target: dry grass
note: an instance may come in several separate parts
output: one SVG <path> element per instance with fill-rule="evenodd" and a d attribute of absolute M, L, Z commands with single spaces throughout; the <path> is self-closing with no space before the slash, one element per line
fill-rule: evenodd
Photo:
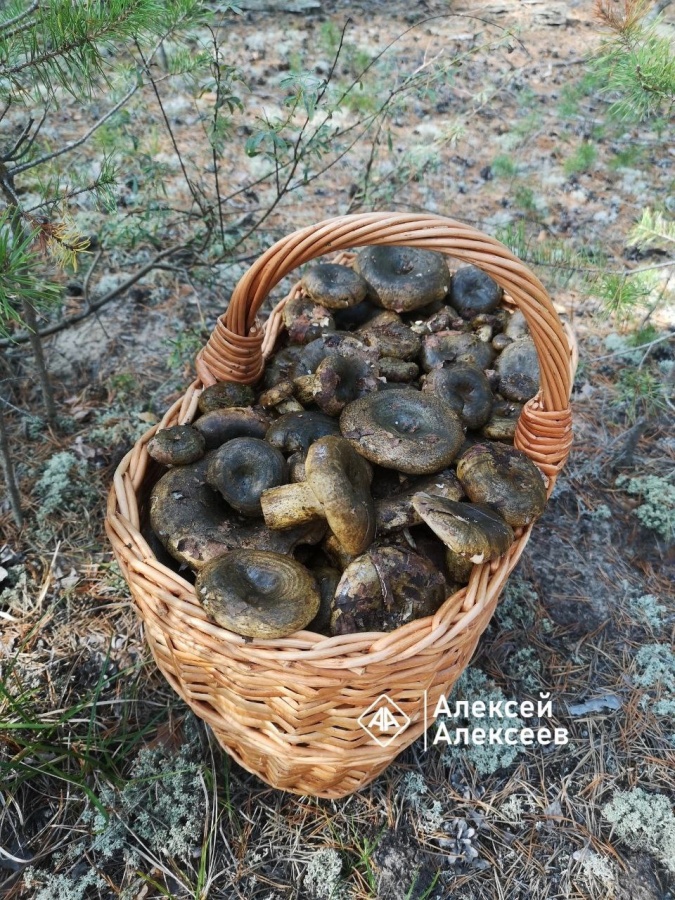
<path fill-rule="evenodd" d="M 39 431 L 29 441 L 18 416 L 12 422 L 29 525 L 17 537 L 4 506 L 0 524 L 0 563 L 8 572 L 0 597 L 0 890 L 9 900 L 154 897 L 277 900 L 284 898 L 453 898 L 457 900 L 603 898 L 655 900 L 667 896 L 668 874 L 654 853 L 636 852 L 615 838 L 601 810 L 616 791 L 635 787 L 675 796 L 673 716 L 658 715 L 654 706 L 673 690 L 668 684 L 638 685 L 637 652 L 648 643 L 672 646 L 675 634 L 673 547 L 642 526 L 632 511 L 639 501 L 617 487 L 613 464 L 632 419 L 618 395 L 622 357 L 599 360 L 609 326 L 598 322 L 598 305 L 561 289 L 555 299 L 568 305 L 579 331 L 583 363 L 574 400 L 576 443 L 568 468 L 523 558 L 517 577 L 527 590 L 513 602 L 508 622 L 499 614 L 487 630 L 474 661 L 510 697 L 527 700 L 533 689 L 550 690 L 555 700 L 553 724 L 570 730 L 567 746 L 526 748 L 509 767 L 481 776 L 467 754 L 451 760 L 417 742 L 365 791 L 339 802 L 297 798 L 274 791 L 230 761 L 158 675 L 104 538 L 102 522 L 106 488 L 133 431 L 159 416 L 188 379 L 189 339 L 179 343 L 170 369 L 168 340 L 222 311 L 221 285 L 201 289 L 198 308 L 173 273 L 161 272 L 142 303 L 110 310 L 101 319 L 111 327 L 128 314 L 126 336 L 102 341 L 97 363 L 67 372 L 56 387 L 69 422 L 59 435 Z M 550 94 L 574 83 L 575 74 L 555 68 L 558 86 L 531 74 L 547 59 L 550 29 L 525 33 L 532 60 L 516 59 L 518 74 L 499 89 L 499 114 L 488 106 L 470 120 L 465 142 L 444 157 L 445 167 L 397 187 L 387 201 L 425 209 L 437 196 L 452 198 L 450 213 L 490 230 L 516 183 L 478 175 L 500 153 L 508 121 L 523 125 L 520 143 L 507 149 L 532 176 L 547 140 L 545 125 L 528 133 L 525 124 L 539 95 L 550 126 L 572 143 L 587 126 L 581 113 L 560 123 Z M 585 190 L 601 197 L 573 205 L 570 186 L 531 182 L 556 212 L 553 221 L 572 223 L 562 235 L 578 247 L 586 242 L 587 228 L 619 258 L 628 220 L 589 226 L 609 189 L 600 176 L 579 175 Z M 48 460 L 59 451 L 86 460 L 81 489 L 42 522 L 36 484 Z M 673 468 L 672 415 L 654 415 L 637 446 L 631 471 L 666 476 Z M 464 78 L 468 92 L 510 69 L 503 60 L 469 62 Z M 312 194 L 293 213 L 292 227 L 331 214 L 325 200 Z M 27 366 L 17 372 L 16 406 L 38 408 Z M 553 229 L 550 218 L 530 207 L 518 214 L 536 235 Z M 568 705 L 611 695 L 621 704 L 572 716 Z M 397 140 L 410 139 L 426 114 L 409 109 L 397 127 Z M 561 53 L 572 50 L 586 30 L 581 21 L 558 34 Z M 372 21 L 364 41 L 400 30 L 402 18 Z M 330 206 L 348 197 L 352 172 L 339 167 Z M 666 610 L 649 620 L 634 602 L 652 594 Z M 184 854 L 162 852 L 167 832 L 187 842 Z M 263 243 L 290 226 L 281 213 L 270 221 Z M 252 79 L 277 61 L 251 59 Z M 239 25 L 243 40 L 256 33 L 256 17 Z M 425 792 L 410 790 L 410 773 L 422 775 Z M 465 180 L 469 187 L 458 209 L 454 185 Z M 662 173 L 652 170 L 654 195 L 663 190 Z M 174 798 L 172 810 L 161 808 L 161 797 Z M 552 157 L 562 172 L 565 153 Z M 404 52 L 421 52 L 411 39 Z"/>

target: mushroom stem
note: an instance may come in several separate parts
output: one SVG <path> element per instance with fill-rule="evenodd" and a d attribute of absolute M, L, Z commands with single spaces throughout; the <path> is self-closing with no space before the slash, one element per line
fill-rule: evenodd
<path fill-rule="evenodd" d="M 265 522 L 268 527 L 274 529 L 283 529 L 325 517 L 323 507 L 306 481 L 271 488 L 263 492 L 260 499 Z"/>

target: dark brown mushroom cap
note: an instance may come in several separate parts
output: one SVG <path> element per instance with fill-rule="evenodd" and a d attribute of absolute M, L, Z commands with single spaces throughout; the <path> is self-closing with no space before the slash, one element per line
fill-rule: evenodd
<path fill-rule="evenodd" d="M 342 331 L 352 332 L 369 321 L 381 312 L 381 307 L 377 306 L 367 299 L 355 306 L 339 310 L 334 310 L 333 315 L 337 328 Z"/>
<path fill-rule="evenodd" d="M 498 513 L 488 506 L 482 504 L 458 502 L 424 493 L 417 493 L 412 500 L 413 506 L 422 519 L 453 553 L 462 559 L 473 564 L 479 564 L 501 556 L 508 550 L 514 540 L 513 530 Z"/>
<path fill-rule="evenodd" d="M 260 497 L 263 490 L 288 482 L 288 467 L 286 461 L 280 451 L 262 439 L 242 437 L 234 439 L 221 446 L 213 455 L 207 471 L 207 480 L 210 486 L 219 492 L 230 506 L 246 516 L 262 516 Z"/>
<path fill-rule="evenodd" d="M 385 379 L 385 381 L 397 384 L 409 382 L 417 378 L 419 374 L 419 368 L 416 363 L 392 357 L 381 357 L 378 366 L 380 379 Z"/>
<path fill-rule="evenodd" d="M 203 389 L 198 401 L 198 409 L 203 415 L 216 409 L 232 407 L 248 407 L 254 403 L 255 397 L 253 389 L 248 385 L 239 384 L 235 382 L 220 382 Z"/>
<path fill-rule="evenodd" d="M 445 257 L 433 251 L 408 247 L 384 246 L 371 246 L 363 249 L 356 255 L 355 268 L 368 282 L 374 300 L 385 308 L 401 312 L 419 308 L 441 299 L 447 294 L 451 280 Z"/>
<path fill-rule="evenodd" d="M 147 448 L 149 455 L 155 460 L 163 465 L 169 466 L 190 464 L 197 461 L 204 455 L 206 445 L 204 436 L 194 428 L 188 425 L 179 425 L 159 430 L 148 443 Z"/>
<path fill-rule="evenodd" d="M 454 500 L 458 500 L 464 496 L 464 492 L 454 472 L 450 468 L 436 474 L 415 479 L 413 483 L 393 495 L 377 501 L 375 505 L 376 513 L 377 534 L 386 533 L 405 528 L 410 528 L 420 524 L 422 520 L 412 504 L 413 497 L 421 492 Z"/>
<path fill-rule="evenodd" d="M 492 415 L 490 419 L 480 431 L 482 437 L 492 441 L 498 441 L 512 443 L 515 437 L 517 426 L 517 418 L 508 417 L 496 415 Z"/>
<path fill-rule="evenodd" d="M 349 442 L 340 437 L 326 436 L 313 443 L 308 450 L 305 466 L 307 483 L 322 506 L 330 529 L 348 553 L 362 553 L 372 542 L 375 531 L 375 511 L 370 489 L 373 469 L 352 447 Z"/>
<path fill-rule="evenodd" d="M 493 403 L 493 394 L 488 380 L 482 369 L 470 364 L 459 363 L 447 368 L 433 369 L 425 378 L 423 391 L 433 393 L 442 399 L 457 412 L 464 425 L 471 431 L 482 427 L 489 419 Z"/>
<path fill-rule="evenodd" d="M 319 589 L 311 573 L 297 561 L 278 553 L 254 550 L 235 550 L 211 562 L 200 571 L 195 586 L 196 593 L 208 615 L 224 628 L 247 637 L 263 639 L 275 639 L 285 637 L 305 628 L 318 613 L 320 602 Z"/>
<path fill-rule="evenodd" d="M 456 331 L 469 331 L 470 327 L 467 322 L 460 317 L 458 312 L 452 307 L 448 305 L 443 305 L 440 309 L 424 320 L 415 320 L 411 325 L 412 329 L 418 334 L 422 335 L 440 332 L 449 330 Z"/>
<path fill-rule="evenodd" d="M 324 521 L 306 523 L 291 529 L 274 532 L 261 524 L 251 524 L 228 507 L 219 495 L 206 484 L 206 475 L 213 453 L 208 453 L 203 459 L 191 465 L 171 468 L 161 477 L 152 490 L 150 501 L 150 523 L 153 530 L 168 552 L 177 560 L 196 570 L 212 559 L 236 548 L 247 547 L 290 553 L 300 543 L 312 544 L 322 540 L 326 530 Z"/>
<path fill-rule="evenodd" d="M 213 410 L 197 419 L 194 423 L 194 427 L 202 433 L 205 439 L 207 449 L 214 449 L 228 441 L 240 437 L 251 437 L 264 438 L 271 423 L 271 417 L 264 412 L 248 407 L 233 407 Z"/>
<path fill-rule="evenodd" d="M 335 635 L 366 631 L 391 631 L 417 618 L 433 615 L 445 599 L 445 578 L 428 560 L 408 550 L 391 547 L 375 547 L 356 559 L 346 568 L 336 589 L 331 620 L 331 632 Z"/>
<path fill-rule="evenodd" d="M 371 320 L 355 333 L 362 342 L 372 348 L 381 356 L 410 360 L 417 356 L 422 344 L 420 336 L 403 323 L 398 314 L 390 310 L 386 310 Z"/>
<path fill-rule="evenodd" d="M 365 279 L 350 267 L 337 264 L 324 263 L 310 266 L 303 275 L 300 284 L 312 300 L 328 309 L 340 309 L 352 307 L 364 300 L 368 291 L 368 284 Z"/>
<path fill-rule="evenodd" d="M 348 403 L 366 394 L 377 390 L 379 385 L 378 379 L 379 371 L 377 364 L 365 354 L 345 348 L 326 357 L 319 365 L 314 376 L 316 380 L 312 391 L 314 403 L 327 415 L 337 416 Z"/>
<path fill-rule="evenodd" d="M 265 388 L 272 388 L 281 381 L 298 377 L 309 374 L 314 370 L 308 364 L 305 358 L 306 347 L 297 345 L 285 348 L 275 353 L 266 366 L 263 378 L 263 384 Z"/>
<path fill-rule="evenodd" d="M 340 428 L 343 435 L 361 455 L 372 462 L 410 474 L 431 474 L 445 468 L 454 458 L 464 439 L 464 433 L 458 416 L 445 402 L 434 396 L 403 388 L 366 395 L 345 407 L 340 419 Z"/>
<path fill-rule="evenodd" d="M 307 630 L 328 636 L 330 632 L 330 621 L 335 591 L 342 575 L 339 569 L 328 566 L 319 566 L 309 569 L 318 584 L 320 595 L 320 606 L 317 615 L 306 627 Z"/>
<path fill-rule="evenodd" d="M 496 370 L 499 376 L 499 392 L 507 399 L 523 403 L 535 396 L 539 389 L 540 381 L 540 374 L 539 363 L 535 345 L 531 337 L 523 337 L 514 341 L 503 350 L 496 363 Z"/>
<path fill-rule="evenodd" d="M 306 452 L 311 444 L 318 439 L 327 435 L 338 435 L 340 431 L 338 423 L 332 418 L 323 413 L 311 412 L 297 412 L 284 414 L 269 427 L 264 438 L 273 446 L 285 453 Z"/>
<path fill-rule="evenodd" d="M 528 525 L 543 512 L 547 501 L 546 489 L 542 474 L 533 462 L 521 451 L 506 444 L 494 443 L 481 443 L 470 447 L 457 464 L 457 475 L 468 497 L 476 503 L 484 503 L 492 507 L 513 527 Z"/>
<path fill-rule="evenodd" d="M 328 309 L 316 304 L 312 299 L 301 295 L 287 301 L 283 309 L 283 321 L 288 333 L 289 340 L 293 343 L 306 344 L 327 333 L 335 331 L 335 323 Z"/>
<path fill-rule="evenodd" d="M 464 362 L 475 364 L 482 369 L 486 369 L 490 367 L 496 355 L 491 345 L 481 340 L 475 335 L 470 333 L 449 331 L 435 333 L 424 337 L 420 359 L 423 369 L 428 372 L 435 368 L 453 363 Z"/>
<path fill-rule="evenodd" d="M 309 373 L 314 373 L 322 361 L 329 356 L 336 353 L 358 352 L 370 357 L 375 361 L 377 357 L 376 352 L 371 350 L 354 334 L 346 332 L 335 332 L 318 338 L 305 346 L 302 353 L 302 363 Z"/>
<path fill-rule="evenodd" d="M 493 405 L 492 414 L 489 420 L 481 430 L 482 436 L 490 440 L 513 443 L 519 417 L 523 407 L 522 404 L 496 397 Z"/>
<path fill-rule="evenodd" d="M 487 313 L 496 309 L 501 301 L 503 294 L 501 287 L 485 272 L 474 266 L 470 265 L 461 268 L 453 274 L 450 292 L 450 302 L 465 319 L 470 319 L 479 313 Z"/>

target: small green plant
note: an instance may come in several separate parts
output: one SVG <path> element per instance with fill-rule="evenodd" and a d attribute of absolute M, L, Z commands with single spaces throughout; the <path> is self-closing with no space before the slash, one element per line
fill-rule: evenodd
<path fill-rule="evenodd" d="M 664 795 L 649 793 L 639 787 L 629 791 L 620 791 L 614 794 L 611 801 L 601 808 L 604 818 L 610 823 L 621 840 L 633 849 L 646 851 L 661 861 L 671 872 L 675 873 L 675 816 L 668 800 Z"/>
<path fill-rule="evenodd" d="M 620 371 L 617 386 L 617 401 L 625 408 L 629 421 L 634 422 L 641 416 L 653 417 L 666 407 L 665 398 L 661 379 L 647 369 L 631 368 L 625 368 Z"/>
<path fill-rule="evenodd" d="M 505 155 L 498 155 L 493 161 L 490 167 L 494 176 L 500 178 L 514 178 L 518 172 L 517 166 L 509 156 Z"/>
<path fill-rule="evenodd" d="M 587 172 L 594 166 L 597 158 L 597 149 L 591 142 L 584 142 L 578 147 L 574 153 L 565 160 L 564 167 L 565 173 L 568 177 L 574 175 Z"/>
<path fill-rule="evenodd" d="M 669 543 L 675 540 L 675 487 L 668 478 L 649 475 L 632 477 L 624 475 L 619 477 L 616 482 L 617 487 L 624 489 L 629 495 L 642 497 L 642 502 L 633 512 L 645 527 L 652 529 Z"/>
<path fill-rule="evenodd" d="M 609 163 L 610 168 L 615 170 L 621 168 L 634 168 L 644 161 L 644 149 L 636 144 L 632 144 L 624 148 L 617 150 Z"/>

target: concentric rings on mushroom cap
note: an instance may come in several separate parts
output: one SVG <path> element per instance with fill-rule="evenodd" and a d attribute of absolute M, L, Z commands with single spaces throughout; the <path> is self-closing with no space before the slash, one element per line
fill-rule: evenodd
<path fill-rule="evenodd" d="M 406 389 L 395 389 L 367 395 L 346 406 L 340 418 L 340 428 L 343 435 L 363 457 L 386 468 L 393 468 L 408 474 L 430 474 L 445 468 L 456 456 L 464 440 L 464 432 L 459 418 L 447 403 L 431 394 L 424 394 Z"/>

